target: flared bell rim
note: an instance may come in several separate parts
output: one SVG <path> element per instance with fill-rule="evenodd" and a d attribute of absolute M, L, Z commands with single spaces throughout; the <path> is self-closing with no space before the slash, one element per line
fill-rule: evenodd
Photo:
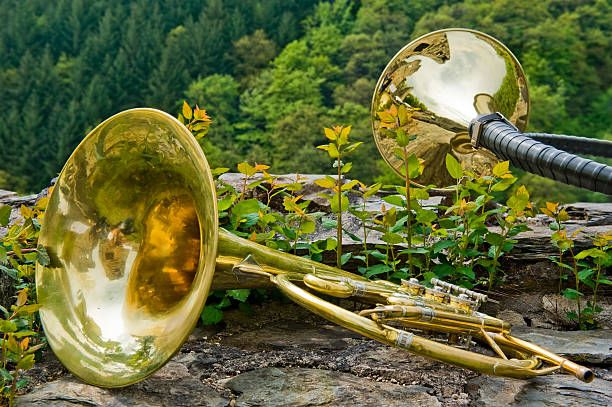
<path fill-rule="evenodd" d="M 212 281 L 218 240 L 218 222 L 215 186 L 205 155 L 190 131 L 175 118 L 160 110 L 148 108 L 134 108 L 115 114 L 97 126 L 84 138 L 71 155 L 61 172 L 50 198 L 46 215 L 49 222 L 43 222 L 39 242 L 51 252 L 52 261 L 62 261 L 56 248 L 46 246 L 62 233 L 61 224 L 67 217 L 59 212 L 66 211 L 66 186 L 65 178 L 77 179 L 73 172 L 76 165 L 90 165 L 89 160 L 100 161 L 97 150 L 92 155 L 92 146 L 98 142 L 97 138 L 110 126 L 130 125 L 129 121 L 135 119 L 147 124 L 152 123 L 168 129 L 171 140 L 165 153 L 176 153 L 178 157 L 184 157 L 186 172 L 193 175 L 193 181 L 181 176 L 189 186 L 182 185 L 189 190 L 187 202 L 192 199 L 197 217 L 194 232 L 199 234 L 199 255 L 197 259 L 197 269 L 185 295 L 172 304 L 171 316 L 165 317 L 159 311 L 150 320 L 163 319 L 164 331 L 169 338 L 146 336 L 141 347 L 151 350 L 148 359 L 135 357 L 129 350 L 120 355 L 121 363 L 114 359 L 113 352 L 98 343 L 85 340 L 76 333 L 80 329 L 65 327 L 75 323 L 75 319 L 69 315 L 83 312 L 70 306 L 64 315 L 60 310 L 65 304 L 75 304 L 69 297 L 75 296 L 73 291 L 62 289 L 74 282 L 67 278 L 54 279 L 48 276 L 62 274 L 52 263 L 48 268 L 37 263 L 36 274 L 36 287 L 41 305 L 41 320 L 51 348 L 65 366 L 76 376 L 86 382 L 101 387 L 122 387 L 141 381 L 162 367 L 180 348 L 198 322 Z M 90 321 L 79 321 L 86 335 L 99 336 L 100 327 L 89 327 Z M 144 322 L 129 318 L 122 323 L 134 325 Z M 137 367 L 124 369 L 130 359 Z M 93 225 L 85 235 L 92 235 Z M 141 298 L 139 306 L 142 310 L 144 302 Z M 97 353 L 90 349 L 101 347 Z M 89 353 L 82 350 L 90 346 Z M 103 216 L 103 224 L 108 222 Z M 65 266 L 62 271 L 67 275 Z M 132 348 L 133 353 L 140 352 Z M 152 354 L 159 350 L 159 355 Z"/>
<path fill-rule="evenodd" d="M 524 131 L 527 125 L 530 109 L 529 94 L 527 85 L 526 76 L 517 58 L 503 43 L 492 36 L 477 30 L 466 28 L 455 27 L 437 30 L 424 34 L 413 40 L 399 50 L 389 61 L 378 80 L 371 100 L 371 119 L 372 131 L 376 145 L 383 159 L 392 170 L 403 178 L 403 165 L 400 159 L 396 157 L 392 150 L 398 145 L 383 138 L 380 134 L 379 127 L 380 121 L 377 115 L 380 105 L 381 89 L 388 87 L 390 74 L 401 60 L 406 58 L 407 51 L 419 44 L 424 40 L 451 33 L 468 34 L 494 45 L 501 57 L 510 61 L 514 70 L 518 88 L 516 114 L 505 112 L 506 117 L 517 126 L 520 131 Z M 460 150 L 466 150 L 471 148 L 467 130 L 469 123 L 477 114 L 463 116 L 459 126 L 443 116 L 437 116 L 449 122 L 451 127 L 458 127 L 452 130 L 456 137 L 444 136 L 448 140 L 443 142 L 436 141 L 435 147 L 428 148 L 430 155 L 433 150 L 438 157 L 435 163 L 426 159 L 425 166 L 431 167 L 431 171 L 445 172 L 444 161 L 445 151 L 455 155 L 456 146 L 461 146 Z M 488 175 L 495 164 L 501 160 L 488 150 L 480 148 L 477 153 L 478 157 L 475 166 L 477 175 Z M 450 186 L 455 183 L 447 181 L 446 185 L 437 184 L 431 191 L 444 195 L 452 193 Z M 467 169 L 471 169 L 471 162 L 466 162 L 461 158 L 476 156 L 470 153 L 465 155 L 457 154 L 456 157 Z M 432 182 L 422 182 L 418 179 L 410 181 L 415 186 L 425 187 Z M 420 177 L 426 181 L 431 177 Z M 422 122 L 426 123 L 429 119 L 425 118 Z M 427 116 L 420 112 L 416 115 Z M 415 141 L 419 143 L 418 136 Z M 431 128 L 426 131 L 431 132 Z M 414 144 L 410 147 L 414 148 Z"/>

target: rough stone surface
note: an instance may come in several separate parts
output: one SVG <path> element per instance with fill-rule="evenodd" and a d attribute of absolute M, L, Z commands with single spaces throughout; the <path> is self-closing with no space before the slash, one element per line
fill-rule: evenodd
<path fill-rule="evenodd" d="M 236 407 L 267 406 L 271 407 L 292 406 L 298 407 L 315 406 L 334 406 L 393 407 L 412 406 L 433 407 L 442 406 L 437 398 L 428 394 L 431 390 L 421 386 L 401 386 L 396 384 L 369 382 L 351 374 L 313 369 L 287 369 L 267 368 L 254 370 L 237 376 L 227 382 L 226 386 L 239 395 L 237 399 Z M 260 383 L 267 383 L 263 388 Z"/>
<path fill-rule="evenodd" d="M 224 323 L 214 328 L 197 328 L 172 361 L 153 376 L 136 385 L 121 389 L 101 389 L 81 383 L 64 370 L 49 350 L 27 375 L 33 382 L 18 399 L 20 407 L 57 406 L 218 406 L 440 406 L 444 407 L 514 405 L 596 405 L 611 394 L 612 372 L 606 367 L 593 367 L 597 380 L 587 385 L 568 375 L 559 374 L 531 380 L 514 380 L 489 377 L 440 363 L 377 343 L 340 327 L 334 326 L 296 305 L 281 303 L 269 303 L 253 307 L 253 318 L 234 310 L 226 311 Z M 576 346 L 579 336 L 591 335 L 591 332 L 560 333 L 553 351 Z M 527 339 L 531 330 L 517 328 L 517 336 Z M 604 332 L 598 336 L 600 342 L 611 336 Z M 542 339 L 537 336 L 533 341 L 546 347 L 551 344 L 536 342 Z M 554 400 L 547 404 L 539 404 L 540 400 Z M 567 404 L 560 404 L 562 399 L 562 394 Z"/>
<path fill-rule="evenodd" d="M 606 329 L 587 331 L 556 331 L 547 329 L 524 327 L 514 327 L 511 333 L 520 338 L 539 345 L 553 352 L 580 363 L 612 365 L 612 330 Z"/>
<path fill-rule="evenodd" d="M 3 199 L 12 197 L 17 196 L 17 193 L 12 191 L 8 191 L 6 190 L 0 189 L 0 199 Z"/>
<path fill-rule="evenodd" d="M 171 361 L 151 377 L 144 381 L 128 387 L 119 389 L 104 389 L 88 385 L 71 376 L 61 378 L 43 385 L 36 390 L 17 398 L 17 406 L 46 407 L 81 406 L 130 407 L 142 406 L 163 407 L 179 406 L 192 407 L 224 407 L 229 404 L 229 400 L 221 396 L 210 386 L 190 375 L 185 365 Z"/>
<path fill-rule="evenodd" d="M 469 381 L 467 388 L 474 398 L 472 406 L 494 407 L 519 406 L 563 407 L 608 406 L 612 405 L 612 382 L 596 378 L 592 383 L 586 384 L 576 380 L 570 376 L 557 374 L 559 375 L 542 376 L 529 380 L 508 379 L 486 376 L 480 376 Z"/>

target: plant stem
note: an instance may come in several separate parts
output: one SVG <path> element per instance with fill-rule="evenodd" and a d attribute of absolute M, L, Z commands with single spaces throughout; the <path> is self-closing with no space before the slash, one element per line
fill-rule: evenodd
<path fill-rule="evenodd" d="M 576 292 L 580 292 L 579 286 L 580 282 L 578 275 L 578 267 L 576 259 L 571 246 L 570 245 L 569 249 L 573 262 L 573 270 L 572 270 L 575 276 L 575 280 Z M 580 295 L 578 294 L 577 293 L 576 298 L 578 313 L 577 315 L 579 327 L 582 328 L 583 326 L 581 320 L 581 306 Z"/>
<path fill-rule="evenodd" d="M 412 236 L 411 221 L 412 223 L 410 196 L 410 177 L 408 165 L 408 160 L 407 149 L 404 145 L 403 150 L 404 155 L 405 175 L 406 201 L 407 215 L 408 216 L 407 223 L 407 237 L 408 249 L 411 250 L 412 248 Z M 413 275 L 412 254 L 409 250 L 408 254 L 409 270 L 409 274 Z"/>
<path fill-rule="evenodd" d="M 25 253 L 34 252 L 38 250 L 35 248 L 26 248 L 21 250 L 21 253 Z M 10 256 L 15 254 L 15 252 L 13 251 L 9 251 L 5 253 L 7 254 L 5 255 Z"/>
<path fill-rule="evenodd" d="M 362 222 L 363 229 L 364 233 L 364 240 L 363 242 L 365 259 L 366 269 L 367 270 L 369 266 L 369 256 L 367 248 L 367 231 L 366 222 L 365 218 Z M 367 211 L 366 210 L 366 199 L 364 196 L 363 201 L 363 212 Z"/>
<path fill-rule="evenodd" d="M 338 203 L 337 226 L 337 246 L 336 250 L 337 254 L 337 268 L 341 269 L 342 255 L 342 189 L 341 160 L 341 156 L 339 152 L 337 159 L 337 174 Z M 340 147 L 338 144 L 338 152 L 340 151 Z"/>
<path fill-rule="evenodd" d="M 599 258 L 597 264 L 597 273 L 595 281 L 595 285 L 593 291 L 593 299 L 592 308 L 593 316 L 595 313 L 597 296 L 597 292 L 599 283 L 600 276 L 602 265 L 602 260 L 603 259 Z"/>

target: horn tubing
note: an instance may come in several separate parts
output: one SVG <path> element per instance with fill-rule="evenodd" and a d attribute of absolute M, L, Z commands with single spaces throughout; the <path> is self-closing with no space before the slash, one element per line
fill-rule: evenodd
<path fill-rule="evenodd" d="M 507 360 L 479 354 L 456 348 L 410 334 L 410 342 L 407 346 L 400 344 L 398 340 L 402 334 L 406 335 L 406 332 L 389 326 L 377 324 L 373 321 L 323 300 L 296 286 L 291 280 L 300 280 L 304 277 L 300 274 L 285 273 L 270 277 L 271 279 L 284 294 L 298 304 L 330 321 L 359 333 L 367 337 L 392 346 L 398 346 L 412 353 L 445 363 L 491 375 L 519 378 L 528 378 L 549 373 L 558 370 L 558 366 L 541 369 L 533 369 L 535 363 L 531 360 Z"/>
<path fill-rule="evenodd" d="M 612 167 L 572 154 L 535 140 L 518 131 L 509 124 L 496 120 L 484 124 L 482 133 L 479 140 L 479 144 L 490 150 L 498 156 L 510 161 L 513 166 L 535 174 L 576 186 L 607 194 L 612 194 Z M 475 120 L 470 124 L 470 129 L 474 127 Z"/>

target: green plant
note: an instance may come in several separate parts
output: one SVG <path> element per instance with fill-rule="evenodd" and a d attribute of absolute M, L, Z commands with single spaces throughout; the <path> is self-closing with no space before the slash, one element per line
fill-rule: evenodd
<path fill-rule="evenodd" d="M 554 231 L 551 237 L 551 242 L 559 249 L 559 256 L 550 258 L 559 268 L 559 292 L 565 297 L 576 302 L 576 313 L 568 312 L 566 317 L 577 322 L 580 329 L 586 329 L 598 326 L 595 320 L 596 313 L 601 312 L 601 308 L 597 306 L 597 294 L 600 284 L 612 284 L 612 281 L 606 279 L 601 276 L 601 272 L 604 267 L 612 264 L 611 256 L 612 250 L 612 231 L 591 236 L 594 247 L 574 253 L 575 239 L 581 232 L 581 228 L 568 235 L 564 223 L 570 219 L 568 213 L 556 203 L 546 202 L 546 206 L 539 209 L 554 221 L 549 226 Z M 593 300 L 585 302 L 587 307 L 583 307 L 581 299 L 584 295 L 581 288 L 583 284 L 592 289 L 593 293 Z M 562 290 L 562 283 L 569 277 L 563 270 L 570 270 L 573 276 L 574 288 L 566 288 Z"/>
<path fill-rule="evenodd" d="M 327 151 L 330 157 L 335 160 L 334 166 L 337 170 L 337 177 L 335 180 L 331 177 L 327 176 L 326 178 L 314 181 L 316 184 L 322 187 L 330 189 L 334 194 L 332 195 L 323 193 L 319 195 L 328 199 L 330 203 L 332 213 L 337 214 L 337 228 L 336 267 L 341 268 L 343 263 L 342 250 L 342 213 L 348 211 L 349 207 L 349 201 L 346 195 L 359 181 L 355 180 L 343 185 L 342 176 L 350 171 L 353 164 L 350 162 L 343 163 L 342 158 L 354 151 L 362 142 L 349 143 L 349 136 L 351 127 L 334 126 L 332 129 L 326 128 L 324 130 L 325 135 L 331 142 L 326 145 L 317 146 L 317 148 Z"/>
<path fill-rule="evenodd" d="M 4 403 L 12 406 L 17 390 L 27 384 L 27 379 L 20 379 L 20 373 L 32 367 L 35 360 L 35 352 L 45 345 L 45 340 L 40 335 L 40 326 L 37 313 L 39 306 L 36 302 L 34 285 L 35 261 L 47 266 L 50 258 L 43 247 L 37 244 L 40 227 L 39 222 L 44 216 L 44 210 L 48 197 L 40 199 L 35 207 L 31 208 L 24 206 L 20 207 L 20 215 L 24 219 L 10 226 L 6 235 L 0 238 L 0 271 L 10 277 L 17 296 L 16 303 L 8 310 L 0 304 L 0 310 L 4 317 L 0 319 L 0 333 L 2 334 L 1 349 L 0 384 L 0 397 Z M 9 227 L 10 215 L 12 211 L 10 206 L 0 206 L 0 226 Z"/>
<path fill-rule="evenodd" d="M 415 154 L 408 155 L 407 147 L 410 141 L 415 139 L 416 135 L 408 135 L 408 131 L 412 120 L 412 114 L 403 104 L 398 107 L 392 105 L 388 110 L 376 112 L 381 121 L 380 126 L 380 133 L 395 140 L 399 147 L 395 151 L 395 155 L 403 161 L 404 165 L 402 171 L 404 178 L 404 187 L 397 190 L 405 196 L 406 217 L 406 238 L 409 269 L 409 274 L 413 275 L 412 246 L 413 235 L 412 233 L 411 184 L 411 180 L 419 176 L 423 170 L 421 163 Z"/>
<path fill-rule="evenodd" d="M 19 379 L 20 372 L 31 368 L 35 361 L 35 352 L 45 346 L 44 342 L 38 343 L 31 346 L 31 342 L 34 343 L 38 333 L 32 330 L 37 312 L 40 307 L 39 304 L 28 304 L 28 288 L 23 288 L 17 292 L 17 299 L 10 312 L 2 307 L 5 318 L 0 320 L 0 330 L 2 334 L 0 380 L 0 397 L 12 407 L 17 390 L 28 383 L 28 379 Z"/>
<path fill-rule="evenodd" d="M 178 120 L 187 127 L 187 129 L 191 131 L 195 138 L 199 140 L 207 134 L 211 123 L 210 117 L 207 115 L 206 110 L 201 109 L 196 105 L 193 109 L 184 100 L 181 111 L 178 115 Z"/>

